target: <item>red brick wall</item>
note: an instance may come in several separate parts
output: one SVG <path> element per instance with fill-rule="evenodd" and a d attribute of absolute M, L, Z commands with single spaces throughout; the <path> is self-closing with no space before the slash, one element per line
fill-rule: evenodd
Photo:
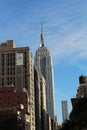
<path fill-rule="evenodd" d="M 24 111 L 27 111 L 27 103 L 28 105 L 27 97 L 27 93 L 23 91 L 15 91 L 15 88 L 13 87 L 1 87 L 0 90 L 0 108 L 11 107 L 15 107 L 16 106 L 17 107 L 21 104 L 25 105 L 24 106 Z"/>

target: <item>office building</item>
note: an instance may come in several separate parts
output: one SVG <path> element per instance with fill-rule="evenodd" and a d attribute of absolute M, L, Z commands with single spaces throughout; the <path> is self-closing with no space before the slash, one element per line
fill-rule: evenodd
<path fill-rule="evenodd" d="M 36 130 L 41 130 L 41 97 L 40 84 L 40 77 L 37 69 L 34 67 L 34 83 L 35 97 L 35 118 Z"/>
<path fill-rule="evenodd" d="M 40 74 L 36 68 L 34 68 L 34 80 L 35 86 L 34 84 L 35 88 L 35 117 L 36 123 L 35 121 L 36 125 L 36 130 L 48 130 L 47 127 L 47 119 L 46 104 L 46 94 L 45 89 L 46 85 L 44 77 Z"/>
<path fill-rule="evenodd" d="M 69 119 L 68 110 L 68 106 L 67 101 L 62 101 L 62 116 L 63 122 L 68 119 Z"/>
<path fill-rule="evenodd" d="M 30 51 L 29 47 L 20 47 L 16 48 L 16 45 L 13 40 L 8 40 L 5 42 L 0 44 L 0 87 L 13 86 L 11 85 L 16 86 L 16 87 L 18 90 L 22 90 L 24 88 L 28 91 L 29 99 L 29 104 L 30 120 L 30 130 L 35 130 L 35 108 L 34 91 L 34 74 L 33 59 L 32 55 Z"/>
<path fill-rule="evenodd" d="M 44 38 L 43 29 L 41 25 L 41 43 L 39 48 L 37 49 L 35 59 L 35 64 L 39 72 L 40 73 L 42 74 L 45 80 L 46 84 L 45 90 L 46 92 L 46 108 L 48 113 L 51 117 L 52 118 L 54 119 L 54 87 L 53 74 L 53 70 L 51 56 L 49 51 L 45 45 L 44 42 Z"/>
<path fill-rule="evenodd" d="M 40 76 L 40 86 L 41 98 L 40 96 L 41 100 L 41 122 L 42 130 L 48 130 L 47 127 L 48 123 L 47 125 L 47 116 L 46 103 L 46 90 L 45 92 L 46 83 L 44 78 L 41 74 Z"/>

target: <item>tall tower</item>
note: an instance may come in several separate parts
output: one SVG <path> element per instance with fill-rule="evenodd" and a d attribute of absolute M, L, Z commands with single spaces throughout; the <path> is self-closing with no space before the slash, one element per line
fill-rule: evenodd
<path fill-rule="evenodd" d="M 46 89 L 45 87 L 46 91 L 46 102 L 47 110 L 48 114 L 52 117 L 50 118 L 54 118 L 54 88 L 53 73 L 52 62 L 50 53 L 46 46 L 45 46 L 44 42 L 44 38 L 43 27 L 41 23 L 41 34 L 40 38 L 41 40 L 40 47 L 37 49 L 35 59 L 35 64 L 40 74 L 41 73 L 45 79 L 46 83 Z"/>
<path fill-rule="evenodd" d="M 68 115 L 68 106 L 67 101 L 62 101 L 62 114 L 63 122 L 69 118 Z"/>

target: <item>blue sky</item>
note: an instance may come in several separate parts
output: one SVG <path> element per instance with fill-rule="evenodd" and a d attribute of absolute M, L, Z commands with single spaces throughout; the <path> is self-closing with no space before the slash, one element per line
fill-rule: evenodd
<path fill-rule="evenodd" d="M 69 105 L 69 112 L 71 111 L 71 107 L 70 98 L 75 97 L 77 88 L 79 87 L 78 77 L 82 74 L 87 76 L 87 23 L 87 1 L 85 0 L 43 0 L 45 1 L 39 0 L 0 0 L 0 43 L 5 41 L 9 39 L 13 39 L 16 43 L 17 46 L 29 46 L 34 57 L 35 53 L 35 52 L 38 48 L 40 44 L 40 28 L 41 20 L 43 21 L 45 40 L 45 44 L 49 49 L 52 55 L 54 71 L 55 96 L 55 107 L 59 122 L 63 121 L 62 120 L 61 114 L 61 101 L 63 100 L 67 100 Z"/>

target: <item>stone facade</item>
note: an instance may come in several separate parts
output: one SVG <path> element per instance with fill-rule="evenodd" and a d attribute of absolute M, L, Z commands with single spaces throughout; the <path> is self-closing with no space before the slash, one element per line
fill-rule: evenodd
<path fill-rule="evenodd" d="M 54 88 L 53 73 L 52 62 L 50 53 L 48 49 L 46 48 L 48 47 L 42 46 L 36 51 L 35 61 L 35 65 L 36 65 L 39 72 L 40 73 L 42 74 L 45 79 L 46 83 L 46 89 L 45 87 L 46 91 L 45 89 L 46 93 L 46 101 L 47 111 L 52 118 L 54 118 Z"/>
<path fill-rule="evenodd" d="M 26 88 L 28 92 L 29 98 L 29 102 L 30 108 L 29 106 L 30 116 L 30 130 L 35 130 L 35 109 L 34 92 L 34 75 L 33 62 L 33 58 L 31 53 L 29 47 L 22 47 L 16 48 L 16 45 L 13 40 L 9 40 L 4 43 L 1 43 L 0 46 L 0 87 L 12 86 L 13 85 L 17 87 L 17 89 L 22 90 L 24 88 Z"/>

